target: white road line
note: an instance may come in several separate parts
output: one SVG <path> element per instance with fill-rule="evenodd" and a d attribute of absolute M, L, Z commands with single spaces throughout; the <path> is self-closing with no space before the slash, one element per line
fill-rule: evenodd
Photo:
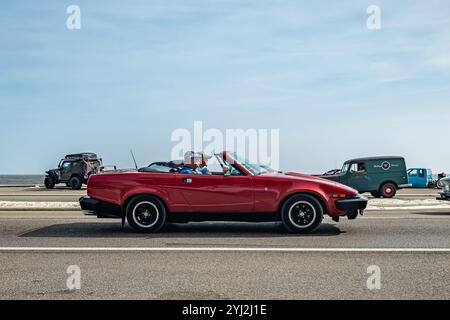
<path fill-rule="evenodd" d="M 424 214 L 425 215 L 419 216 L 369 216 L 371 217 L 366 216 L 358 218 L 360 222 L 363 218 L 365 220 L 369 219 L 370 220 L 429 220 L 438 219 L 449 220 L 450 218 L 450 212 L 449 215 L 435 216 L 428 216 Z"/>
<path fill-rule="evenodd" d="M 274 248 L 270 247 L 266 248 L 238 247 L 0 247 L 0 252 L 203 252 L 287 252 L 298 252 L 302 253 L 313 252 L 328 252 L 349 253 L 353 252 L 366 253 L 397 253 L 450 253 L 450 248 L 280 248 L 282 247 Z"/>
<path fill-rule="evenodd" d="M 424 197 L 433 197 L 437 195 L 440 190 L 438 189 L 436 189 L 436 193 L 430 194 L 413 193 L 409 194 L 397 194 L 396 198 L 407 197 L 413 196 Z M 369 196 L 369 199 L 374 199 L 376 198 L 372 198 L 374 197 Z"/>

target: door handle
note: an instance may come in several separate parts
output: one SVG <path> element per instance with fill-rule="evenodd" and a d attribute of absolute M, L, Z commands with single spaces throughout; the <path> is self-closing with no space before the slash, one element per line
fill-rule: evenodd
<path fill-rule="evenodd" d="M 188 184 L 192 183 L 192 179 L 190 178 L 184 178 L 183 177 L 182 182 Z"/>

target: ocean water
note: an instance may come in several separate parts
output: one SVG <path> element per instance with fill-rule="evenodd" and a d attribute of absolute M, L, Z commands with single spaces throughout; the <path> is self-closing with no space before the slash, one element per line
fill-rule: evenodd
<path fill-rule="evenodd" d="M 43 175 L 0 175 L 0 186 L 13 186 L 24 185 L 28 186 L 43 185 L 44 180 L 45 176 Z"/>
<path fill-rule="evenodd" d="M 43 175 L 0 175 L 0 186 L 21 186 L 23 185 L 28 186 L 43 185 L 45 176 Z M 437 180 L 437 174 L 433 174 L 433 179 Z"/>

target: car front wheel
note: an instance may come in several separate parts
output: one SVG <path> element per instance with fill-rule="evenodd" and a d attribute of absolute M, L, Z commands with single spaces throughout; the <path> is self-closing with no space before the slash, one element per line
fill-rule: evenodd
<path fill-rule="evenodd" d="M 44 183 L 45 187 L 48 189 L 53 189 L 55 186 L 55 181 L 53 177 L 49 176 L 45 178 Z"/>
<path fill-rule="evenodd" d="M 126 212 L 128 222 L 132 228 L 139 232 L 152 233 L 157 232 L 165 225 L 167 213 L 165 207 L 161 201 L 155 197 L 149 196 L 138 196 L 130 201 L 127 207 Z"/>
<path fill-rule="evenodd" d="M 281 216 L 283 224 L 287 230 L 293 233 L 310 233 L 316 230 L 320 225 L 323 219 L 324 209 L 318 200 L 311 196 L 307 195 L 295 195 L 287 200 L 282 207 L 281 212 Z"/>

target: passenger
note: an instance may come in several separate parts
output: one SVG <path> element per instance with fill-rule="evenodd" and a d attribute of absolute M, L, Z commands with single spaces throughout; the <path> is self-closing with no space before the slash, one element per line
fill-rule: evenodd
<path fill-rule="evenodd" d="M 185 153 L 184 158 L 184 162 L 182 167 L 180 168 L 179 173 L 184 174 L 196 174 L 195 170 L 196 168 L 195 161 L 195 156 L 194 152 L 190 151 L 189 151 Z"/>
<path fill-rule="evenodd" d="M 211 174 L 208 168 L 207 167 L 207 161 L 212 157 L 202 154 L 204 153 L 195 153 L 191 151 L 185 153 L 184 158 L 184 164 L 181 168 L 179 172 L 179 173 L 184 174 L 200 174 L 204 175 Z"/>

